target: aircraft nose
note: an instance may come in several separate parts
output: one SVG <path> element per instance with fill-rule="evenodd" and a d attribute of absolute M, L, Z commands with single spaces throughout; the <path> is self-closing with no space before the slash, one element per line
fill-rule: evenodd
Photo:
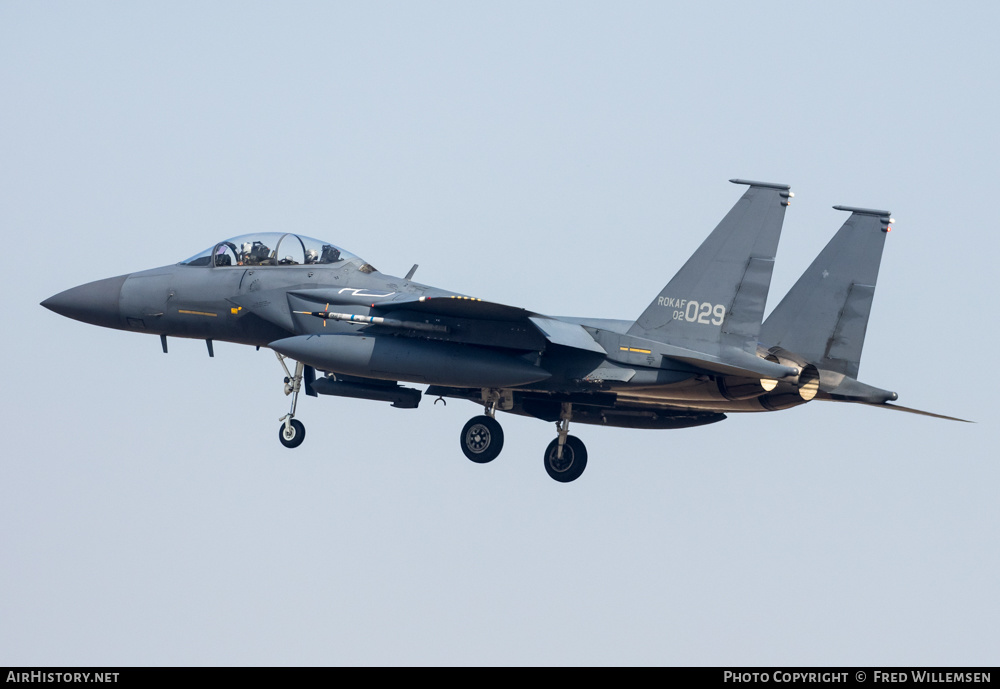
<path fill-rule="evenodd" d="M 120 327 L 120 312 L 119 305 L 121 289 L 128 275 L 124 275 L 87 283 L 61 292 L 41 302 L 42 306 L 58 314 L 87 323 L 112 328 Z"/>

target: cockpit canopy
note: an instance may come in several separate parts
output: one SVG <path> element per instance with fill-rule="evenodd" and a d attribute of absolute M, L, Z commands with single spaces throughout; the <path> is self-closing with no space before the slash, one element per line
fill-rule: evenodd
<path fill-rule="evenodd" d="M 324 241 L 289 233 L 274 232 L 243 235 L 225 240 L 182 262 L 181 265 L 226 267 L 283 266 L 335 264 L 345 262 L 357 262 L 360 269 L 371 272 L 372 268 L 358 257 Z"/>

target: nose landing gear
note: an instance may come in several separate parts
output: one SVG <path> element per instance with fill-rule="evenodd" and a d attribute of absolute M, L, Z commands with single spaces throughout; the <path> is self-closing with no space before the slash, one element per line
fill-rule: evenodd
<path fill-rule="evenodd" d="M 286 419 L 286 422 L 279 426 L 279 440 L 281 444 L 288 448 L 293 448 L 297 447 L 304 441 L 305 435 L 305 428 L 303 423 L 296 419 Z"/>
<path fill-rule="evenodd" d="M 286 373 L 284 391 L 285 396 L 291 395 L 292 399 L 289 413 L 279 419 L 283 423 L 279 428 L 279 440 L 284 447 L 295 448 L 302 444 L 305 438 L 305 428 L 303 423 L 294 418 L 297 405 L 298 396 L 301 389 L 305 365 L 296 361 L 295 374 L 291 374 L 285 363 L 285 356 L 275 352 L 280 364 Z"/>

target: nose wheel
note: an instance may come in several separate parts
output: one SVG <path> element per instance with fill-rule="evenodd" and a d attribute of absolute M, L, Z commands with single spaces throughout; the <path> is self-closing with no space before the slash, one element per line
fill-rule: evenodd
<path fill-rule="evenodd" d="M 291 448 L 298 447 L 304 441 L 305 435 L 305 425 L 296 419 L 290 419 L 287 424 L 282 424 L 279 428 L 279 440 L 284 447 Z"/>
<path fill-rule="evenodd" d="M 282 423 L 279 429 L 279 440 L 284 447 L 295 448 L 302 444 L 305 438 L 305 429 L 304 424 L 295 418 L 298 396 L 302 386 L 302 381 L 305 368 L 304 363 L 296 362 L 294 376 L 288 369 L 285 363 L 285 356 L 275 352 L 279 362 L 286 373 L 284 391 L 285 395 L 291 395 L 292 399 L 289 413 L 279 419 Z"/>

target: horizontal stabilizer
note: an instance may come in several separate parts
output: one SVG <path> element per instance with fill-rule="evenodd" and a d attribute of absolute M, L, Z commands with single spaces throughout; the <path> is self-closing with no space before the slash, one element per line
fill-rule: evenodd
<path fill-rule="evenodd" d="M 830 399 L 838 401 L 880 404 L 897 400 L 899 395 L 895 392 L 875 387 L 839 373 L 826 370 L 820 370 L 820 387 L 821 399 Z"/>
<path fill-rule="evenodd" d="M 957 421 L 967 423 L 975 423 L 975 422 L 967 420 L 916 409 L 901 406 L 887 403 L 880 404 L 868 403 L 864 403 L 868 406 L 899 411 L 948 420 Z"/>

